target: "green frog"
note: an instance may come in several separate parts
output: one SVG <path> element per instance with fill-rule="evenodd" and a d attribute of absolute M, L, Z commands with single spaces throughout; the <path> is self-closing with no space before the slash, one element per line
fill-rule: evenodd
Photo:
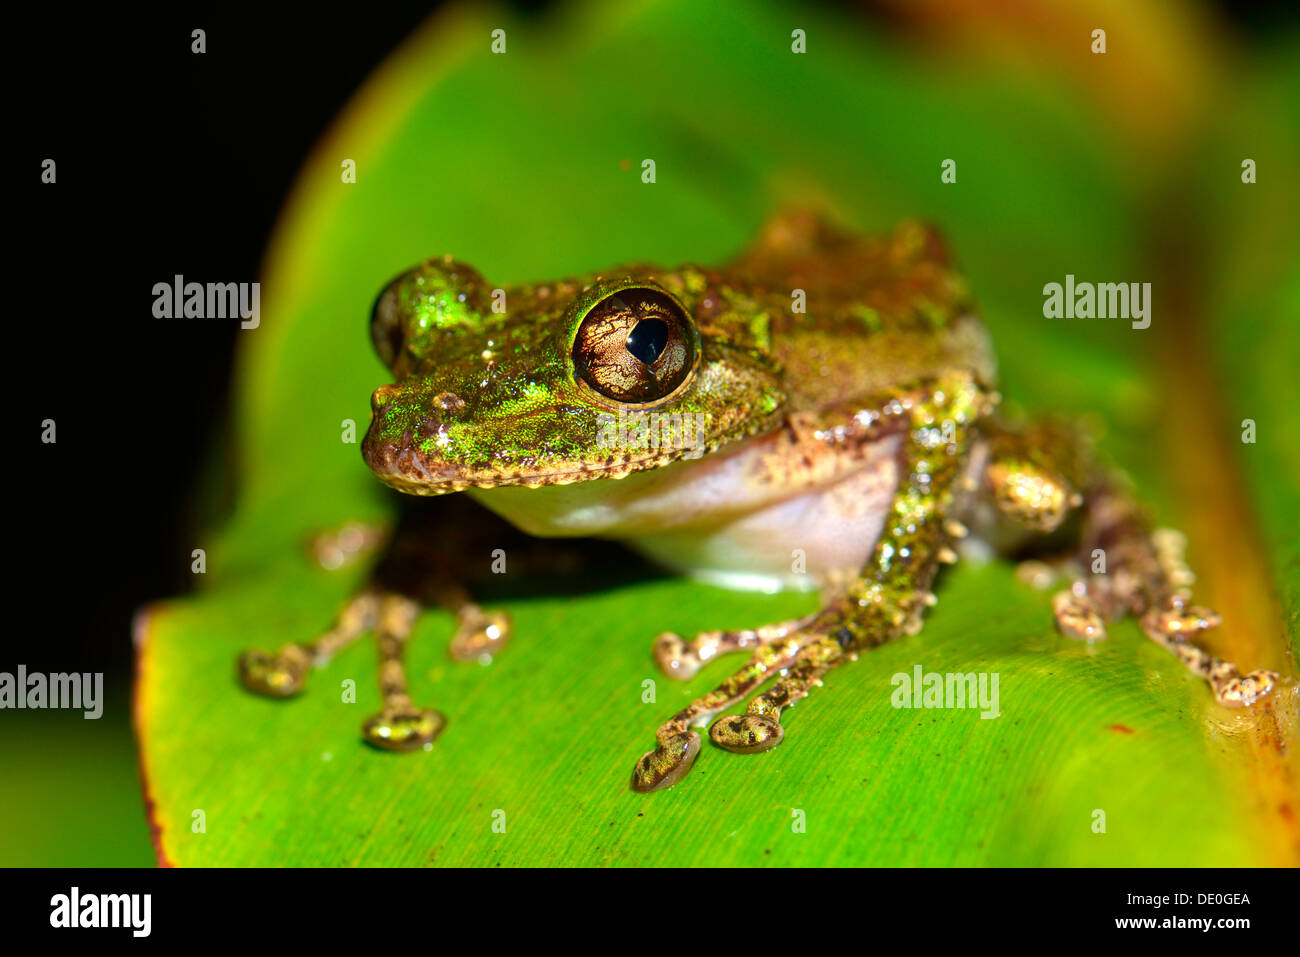
<path fill-rule="evenodd" d="M 883 238 L 855 235 L 808 211 L 789 211 L 771 218 L 749 250 L 723 268 L 632 264 L 583 277 L 497 288 L 470 266 L 447 257 L 425 261 L 388 284 L 370 317 L 373 344 L 396 381 L 375 389 L 363 458 L 380 481 L 407 494 L 430 497 L 462 492 L 531 536 L 616 540 L 668 568 L 728 587 L 818 589 L 821 609 L 804 617 L 743 630 L 657 636 L 652 653 L 665 674 L 685 680 L 718 655 L 744 651 L 748 659 L 732 676 L 666 720 L 631 775 L 635 791 L 656 791 L 681 781 L 700 753 L 702 726 L 716 746 L 735 753 L 761 752 L 782 742 L 781 713 L 815 688 L 826 673 L 880 644 L 919 631 L 939 569 L 973 541 L 1005 546 L 1059 533 L 1085 562 L 1052 603 L 1062 633 L 1088 642 L 1105 638 L 1106 623 L 1127 615 L 1205 680 L 1221 704 L 1247 707 L 1275 687 L 1273 671 L 1242 672 L 1198 647 L 1197 635 L 1219 623 L 1215 613 L 1192 603 L 1178 537 L 1153 530 L 1122 476 L 1099 463 L 1083 433 L 1055 420 L 1015 422 L 1000 414 L 993 346 L 940 234 L 922 223 L 904 222 Z M 506 643 L 510 621 L 473 603 L 461 575 L 467 547 L 443 521 L 413 536 L 396 533 L 370 582 L 320 639 L 241 657 L 241 680 L 252 690 L 281 697 L 299 692 L 309 671 L 366 631 L 378 637 L 383 708 L 362 727 L 366 742 L 394 751 L 428 747 L 444 726 L 443 715 L 412 703 L 401 654 L 423 604 L 438 603 L 456 614 L 453 656 L 486 661 Z M 744 712 L 717 717 L 748 697 Z"/>

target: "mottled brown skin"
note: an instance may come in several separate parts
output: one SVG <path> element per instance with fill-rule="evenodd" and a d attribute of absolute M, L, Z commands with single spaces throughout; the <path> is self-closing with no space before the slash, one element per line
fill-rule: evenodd
<path fill-rule="evenodd" d="M 1153 532 L 1121 481 L 1099 464 L 1074 429 L 1047 422 L 1012 428 L 997 419 L 992 346 L 938 233 L 908 222 L 883 239 L 851 235 L 806 212 L 791 212 L 771 219 L 750 251 L 727 267 L 629 265 L 584 278 L 495 288 L 472 268 L 447 258 L 425 262 L 390 283 L 375 306 L 371 336 L 396 382 L 377 389 L 363 455 L 380 480 L 406 493 L 428 496 L 464 490 L 523 530 L 544 536 L 593 535 L 620 541 L 695 574 L 779 576 L 794 543 L 819 554 L 823 607 L 805 618 L 742 631 L 658 636 L 654 654 L 666 673 L 684 679 L 717 655 L 747 649 L 751 659 L 714 690 L 689 704 L 658 729 L 656 746 L 636 763 L 631 786 L 654 791 L 680 781 L 702 749 L 695 728 L 775 679 L 741 714 L 714 721 L 709 737 L 724 749 L 744 754 L 772 747 L 784 737 L 778 717 L 832 669 L 875 645 L 919 630 L 939 566 L 957 560 L 953 544 L 990 515 L 1021 539 L 1060 530 L 1079 512 L 1078 554 L 1107 551 L 1108 571 L 1080 577 L 1054 601 L 1057 624 L 1069 636 L 1093 640 L 1104 637 L 1105 622 L 1127 614 L 1208 681 L 1222 704 L 1247 705 L 1273 688 L 1273 672 L 1241 673 L 1194 646 L 1193 637 L 1218 619 L 1190 604 L 1187 572 L 1173 538 Z M 334 630 L 315 643 L 244 656 L 240 674 L 251 689 L 280 696 L 300 690 L 307 670 L 368 628 L 378 632 L 385 710 L 365 725 L 366 740 L 391 750 L 429 746 L 443 719 L 410 703 L 400 659 L 420 599 L 454 609 L 461 623 L 452 648 L 496 650 L 506 638 L 506 619 L 478 608 L 455 579 L 456 551 L 443 548 L 447 560 L 391 551 L 382 575 L 346 608 Z M 695 446 L 609 446 L 596 439 L 612 413 L 629 411 L 705 422 L 703 441 Z M 431 588 L 385 586 L 395 564 L 412 582 L 427 574 Z"/>

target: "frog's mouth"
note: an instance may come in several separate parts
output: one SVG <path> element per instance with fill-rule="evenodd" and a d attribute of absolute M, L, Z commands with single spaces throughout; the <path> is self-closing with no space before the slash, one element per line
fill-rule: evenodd
<path fill-rule="evenodd" d="M 636 472 L 659 468 L 679 460 L 698 459 L 726 443 L 720 438 L 705 439 L 682 447 L 634 450 L 611 448 L 590 459 L 574 459 L 517 452 L 508 457 L 499 452 L 481 465 L 469 464 L 424 451 L 418 438 L 407 429 L 394 440 L 379 435 L 373 424 L 362 445 L 363 458 L 374 474 L 387 485 L 406 494 L 433 496 L 475 489 L 510 487 L 536 488 L 565 485 L 602 479 L 622 479 Z M 433 437 L 432 446 L 437 448 L 438 438 Z"/>
<path fill-rule="evenodd" d="M 498 384 L 490 395 L 473 390 L 448 388 L 450 382 L 425 380 L 378 387 L 372 397 L 372 417 L 361 450 L 368 466 L 382 482 L 406 494 L 432 496 L 468 490 L 508 487 L 541 488 L 625 477 L 681 461 L 697 460 L 735 442 L 775 428 L 782 419 L 783 405 L 773 401 L 758 415 L 750 402 L 730 401 L 721 386 L 686 406 L 601 406 L 586 402 L 583 396 L 564 396 L 557 400 L 532 401 L 524 375 Z M 735 377 L 728 376 L 719 385 L 733 387 Z"/>

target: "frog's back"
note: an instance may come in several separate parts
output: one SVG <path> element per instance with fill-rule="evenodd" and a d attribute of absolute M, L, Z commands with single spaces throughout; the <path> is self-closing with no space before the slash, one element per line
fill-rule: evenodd
<path fill-rule="evenodd" d="M 694 298 L 694 314 L 703 331 L 766 352 L 782 368 L 791 408 L 810 409 L 873 395 L 955 370 L 967 370 L 988 389 L 995 385 L 996 363 L 988 333 L 974 313 L 968 283 L 953 270 L 947 246 L 936 229 L 907 220 L 886 236 L 863 236 L 843 232 L 815 214 L 795 210 L 770 219 L 754 246 L 726 269 L 699 271 L 701 290 Z"/>

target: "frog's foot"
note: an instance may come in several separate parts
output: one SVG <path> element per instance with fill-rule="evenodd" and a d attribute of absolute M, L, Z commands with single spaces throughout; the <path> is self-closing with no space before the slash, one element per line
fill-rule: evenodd
<path fill-rule="evenodd" d="M 642 792 L 656 791 L 674 785 L 687 773 L 697 757 L 700 747 L 700 736 L 691 728 L 703 726 L 712 717 L 740 700 L 778 671 L 789 666 L 814 636 L 796 632 L 758 647 L 749 661 L 712 691 L 690 703 L 659 728 L 656 734 L 658 746 L 638 759 L 630 783 L 634 790 Z"/>
<path fill-rule="evenodd" d="M 939 566 L 958 559 L 949 544 L 965 531 L 949 514 L 972 435 L 966 427 L 983 407 L 984 397 L 968 377 L 953 375 L 927 394 L 894 406 L 909 413 L 911 427 L 898 429 L 908 443 L 898 467 L 901 482 L 884 517 L 883 530 L 858 574 L 835 588 L 826 605 L 811 617 L 749 632 L 706 634 L 696 647 L 661 637 L 658 647 L 670 668 L 694 665 L 688 651 L 702 660 L 732 644 L 759 642 L 749 662 L 715 689 L 693 702 L 657 730 L 658 748 L 643 755 L 634 768 L 631 785 L 635 791 L 654 791 L 678 782 L 699 753 L 698 736 L 691 731 L 781 673 L 769 690 L 755 698 L 743 715 L 718 719 L 709 733 L 715 745 L 744 754 L 769 749 L 783 740 L 780 712 L 808 694 L 828 670 L 867 649 L 919 630 L 923 611 L 935 602 L 930 589 Z"/>
<path fill-rule="evenodd" d="M 1097 605 L 1087 593 L 1085 584 L 1077 581 L 1071 588 L 1056 593 L 1053 597 L 1053 611 L 1055 622 L 1061 633 L 1073 639 L 1085 641 L 1089 643 L 1106 639 L 1107 635 L 1104 621 Z"/>
<path fill-rule="evenodd" d="M 1257 669 L 1244 676 L 1233 674 L 1211 682 L 1218 702 L 1226 707 L 1244 707 L 1249 706 L 1270 693 L 1277 686 L 1278 674 L 1272 670 Z"/>
<path fill-rule="evenodd" d="M 632 778 L 632 789 L 643 792 L 656 791 L 676 783 L 687 773 L 698 755 L 701 737 L 690 728 L 703 726 L 710 718 L 739 701 L 779 671 L 780 677 L 769 690 L 753 699 L 743 715 L 721 718 L 712 725 L 709 735 L 718 746 L 737 753 L 752 753 L 773 748 L 784 738 L 778 715 L 819 684 L 823 673 L 846 658 L 846 652 L 837 641 L 818 631 L 801 628 L 801 623 L 815 619 L 816 615 L 793 622 L 785 622 L 755 630 L 754 634 L 769 633 L 772 637 L 760 643 L 749 662 L 709 693 L 694 701 L 657 730 L 658 746 L 638 760 Z"/>
<path fill-rule="evenodd" d="M 772 643 L 805 626 L 814 616 L 809 616 L 772 624 L 753 629 L 730 631 L 707 631 L 697 634 L 693 640 L 685 641 L 675 633 L 663 633 L 656 638 L 653 651 L 657 663 L 664 675 L 682 680 L 689 680 L 706 664 L 723 654 Z"/>
<path fill-rule="evenodd" d="M 242 653 L 238 661 L 238 666 L 241 683 L 249 690 L 270 697 L 290 697 L 299 693 L 304 687 L 306 676 L 312 662 L 310 646 L 292 643 L 285 645 L 274 654 L 259 650 L 253 650 Z"/>
<path fill-rule="evenodd" d="M 1071 554 L 1064 555 L 1041 556 L 1020 561 L 1016 564 L 1015 573 L 1018 580 L 1039 591 L 1045 591 L 1065 580 L 1072 580 L 1081 574 L 1082 570 L 1075 556 Z"/>
<path fill-rule="evenodd" d="M 1243 676 L 1234 663 L 1214 657 L 1191 642 L 1194 635 L 1220 625 L 1221 618 L 1211 610 L 1187 604 L 1181 596 L 1175 595 L 1162 607 L 1149 610 L 1141 619 L 1142 628 L 1150 638 L 1177 655 L 1190 670 L 1204 678 L 1210 686 L 1219 704 L 1230 707 L 1243 707 L 1251 705 L 1271 692 L 1277 684 L 1278 676 L 1275 671 L 1257 670 Z"/>
<path fill-rule="evenodd" d="M 648 752 L 638 761 L 633 773 L 632 786 L 635 791 L 648 792 L 664 789 L 678 783 L 693 766 L 701 745 L 700 735 L 694 731 L 688 730 L 659 735 L 659 745 L 652 751 Z"/>
<path fill-rule="evenodd" d="M 421 607 L 417 602 L 395 593 L 380 596 L 375 625 L 379 649 L 379 678 L 383 701 L 382 711 L 363 722 L 362 733 L 367 743 L 384 750 L 409 751 L 430 745 L 445 725 L 445 718 L 436 711 L 417 708 L 409 698 L 407 680 L 402 658 L 405 646 L 414 628 Z"/>
<path fill-rule="evenodd" d="M 476 661 L 486 665 L 507 645 L 511 626 L 509 617 L 503 612 L 483 609 L 472 603 L 467 603 L 456 609 L 458 627 L 449 647 L 449 655 L 459 661 Z"/>
<path fill-rule="evenodd" d="M 265 696 L 283 698 L 298 694 L 304 687 L 307 675 L 312 667 L 323 667 L 333 655 L 372 627 L 379 606 L 376 594 L 368 590 L 351 599 L 345 606 L 332 629 L 313 642 L 286 644 L 273 655 L 257 649 L 243 653 L 238 660 L 240 682 L 249 690 Z"/>
<path fill-rule="evenodd" d="M 375 552 L 385 542 L 389 531 L 383 526 L 357 522 L 349 522 L 339 527 L 316 535 L 309 542 L 310 553 L 322 569 L 333 571 L 351 566 Z"/>
<path fill-rule="evenodd" d="M 709 735 L 715 743 L 727 750 L 737 753 L 753 753 L 773 748 L 783 740 L 784 731 L 779 721 L 780 713 L 808 694 L 812 687 L 820 685 L 822 675 L 845 657 L 839 643 L 829 638 L 819 637 L 801 650 L 790 666 L 769 690 L 751 700 L 744 714 L 721 718 L 712 725 Z"/>
<path fill-rule="evenodd" d="M 323 667 L 334 654 L 369 630 L 375 630 L 379 648 L 379 674 L 383 703 L 382 711 L 363 722 L 362 735 L 367 742 L 386 750 L 412 750 L 432 743 L 446 722 L 439 712 L 417 708 L 409 699 L 402 654 L 421 608 L 417 602 L 395 593 L 366 590 L 347 603 L 333 628 L 312 643 L 289 643 L 274 654 L 258 651 L 245 652 L 239 659 L 239 677 L 247 689 L 264 695 L 283 698 L 302 691 L 308 672 L 314 667 Z M 485 629 L 494 626 L 490 616 L 481 612 L 475 626 Z"/>
<path fill-rule="evenodd" d="M 486 665 L 503 650 L 509 639 L 511 628 L 510 618 L 503 612 L 483 609 L 473 601 L 467 590 L 458 583 L 441 579 L 428 589 L 426 596 L 429 601 L 452 613 L 457 619 L 457 629 L 449 646 L 449 655 L 457 661 L 475 661 Z"/>
<path fill-rule="evenodd" d="M 1058 528 L 1068 513 L 1083 504 L 1083 524 L 1078 559 L 1091 570 L 1052 598 L 1056 627 L 1066 636 L 1091 643 L 1106 638 L 1106 623 L 1131 614 L 1139 619 L 1145 633 L 1207 681 L 1220 705 L 1246 707 L 1268 694 L 1277 685 L 1277 673 L 1263 670 L 1242 674 L 1234 663 L 1215 657 L 1195 643 L 1198 635 L 1220 625 L 1219 615 L 1191 603 L 1190 587 L 1196 579 L 1184 560 L 1185 537 L 1173 530 L 1151 528 L 1127 480 L 1088 463 L 1091 444 L 1087 437 L 1055 423 L 1033 423 L 1018 431 L 991 425 L 989 436 L 990 463 L 985 469 L 985 482 L 999 511 L 1020 525 L 1043 533 Z M 1035 562 L 1036 567 L 1023 579 L 1040 586 L 1051 584 L 1050 566 Z M 1076 488 L 1088 490 L 1080 497 Z"/>
<path fill-rule="evenodd" d="M 431 744 L 445 725 L 445 719 L 438 711 L 417 708 L 408 700 L 387 703 L 381 712 L 367 719 L 363 725 L 363 737 L 369 743 L 384 750 L 403 751 L 413 750 Z"/>
<path fill-rule="evenodd" d="M 1105 555 L 1109 569 L 1076 580 L 1069 589 L 1054 596 L 1053 606 L 1058 628 L 1067 636 L 1093 641 L 1105 637 L 1105 621 L 1135 615 L 1146 635 L 1178 658 L 1208 683 L 1218 703 L 1231 707 L 1247 707 L 1270 693 L 1279 681 L 1276 672 L 1259 669 L 1243 675 L 1233 662 L 1218 658 L 1197 644 L 1200 635 L 1220 625 L 1221 617 L 1212 610 L 1192 604 L 1190 586 L 1196 579 L 1184 561 L 1185 537 L 1166 528 L 1149 531 L 1129 494 L 1114 483 L 1105 483 L 1090 496 L 1085 548 Z"/>

